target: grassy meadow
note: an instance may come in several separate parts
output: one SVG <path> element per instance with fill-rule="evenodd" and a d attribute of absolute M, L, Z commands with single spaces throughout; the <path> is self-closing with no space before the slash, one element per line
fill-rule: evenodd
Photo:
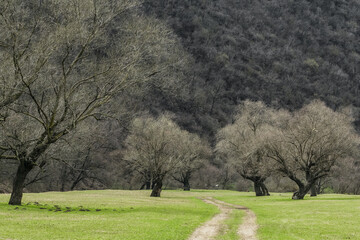
<path fill-rule="evenodd" d="M 231 191 L 216 191 L 194 190 L 190 192 L 176 191 L 162 191 L 162 198 L 149 198 L 149 191 L 128 191 L 106 190 L 102 191 L 87 191 L 34 193 L 24 194 L 23 205 L 19 207 L 6 205 L 10 195 L 0 194 L 0 239 L 22 239 L 26 240 L 37 239 L 151 239 L 186 239 L 196 228 L 216 214 L 219 210 L 214 206 L 205 204 L 198 198 L 209 196 L 227 202 L 247 206 L 255 212 L 259 226 L 258 235 L 259 239 L 264 240 L 274 239 L 278 240 L 303 239 L 319 240 L 332 239 L 360 239 L 360 196 L 338 195 L 322 195 L 315 198 L 308 197 L 304 200 L 291 200 L 291 194 L 273 194 L 269 197 L 254 197 L 252 193 L 243 193 Z M 243 215 L 241 211 L 235 210 L 225 223 L 217 239 L 237 239 L 236 231 Z"/>
<path fill-rule="evenodd" d="M 320 195 L 316 197 L 307 197 L 303 200 L 291 200 L 291 194 L 273 194 L 269 197 L 255 197 L 250 193 L 240 193 L 241 196 L 233 195 L 224 195 L 215 198 L 223 201 L 246 206 L 255 212 L 259 226 L 258 233 L 259 239 L 270 240 L 325 240 L 360 239 L 360 196 L 342 195 L 332 194 Z"/>
<path fill-rule="evenodd" d="M 75 239 L 140 239 L 184 239 L 191 234 L 194 229 L 202 223 L 209 219 L 218 211 L 216 207 L 205 204 L 195 197 L 183 195 L 182 192 L 163 192 L 163 198 L 149 198 L 149 191 L 80 191 L 60 193 L 55 192 L 32 194 L 25 194 L 22 207 L 7 206 L 8 195 L 0 195 L 0 239 Z"/>

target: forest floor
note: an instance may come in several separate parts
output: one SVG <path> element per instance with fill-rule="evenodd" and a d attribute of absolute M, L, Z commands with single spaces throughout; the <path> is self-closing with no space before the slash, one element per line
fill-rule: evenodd
<path fill-rule="evenodd" d="M 135 240 L 139 239 L 160 240 L 166 239 L 183 240 L 191 238 L 201 226 L 205 226 L 215 218 L 215 231 L 211 234 L 215 240 L 225 240 L 240 239 L 239 234 L 244 239 L 255 239 L 255 230 L 257 239 L 262 240 L 293 240 L 298 239 L 321 240 L 360 239 L 360 196 L 329 194 L 298 201 L 291 200 L 291 194 L 274 193 L 269 197 L 255 197 L 253 193 L 246 193 L 230 191 L 193 190 L 189 192 L 179 191 L 162 191 L 162 198 L 149 198 L 150 191 L 137 191 L 106 190 L 102 191 L 87 191 L 32 193 L 24 194 L 23 205 L 18 207 L 7 205 L 9 194 L 0 194 L 0 239 L 16 239 L 20 240 L 45 239 L 108 239 Z M 244 230 L 250 230 L 251 234 L 246 236 Z"/>

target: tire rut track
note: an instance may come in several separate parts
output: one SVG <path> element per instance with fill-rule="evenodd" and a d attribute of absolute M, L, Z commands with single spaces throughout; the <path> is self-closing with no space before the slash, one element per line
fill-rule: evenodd
<path fill-rule="evenodd" d="M 214 205 L 218 207 L 221 213 L 215 215 L 214 217 L 196 229 L 193 233 L 187 240 L 210 240 L 215 239 L 219 232 L 225 220 L 230 216 L 231 212 L 235 209 L 241 210 L 245 212 L 242 223 L 239 227 L 237 232 L 241 240 L 257 240 L 256 233 L 258 227 L 256 223 L 256 215 L 249 209 L 245 207 L 233 204 L 228 203 L 208 197 L 207 199 L 202 199 L 205 203 Z"/>

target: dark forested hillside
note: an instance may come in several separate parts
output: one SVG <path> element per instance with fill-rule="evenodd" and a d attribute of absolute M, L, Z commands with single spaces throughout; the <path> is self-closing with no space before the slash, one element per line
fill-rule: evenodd
<path fill-rule="evenodd" d="M 31 171 L 23 183 L 27 191 L 70 190 L 74 189 L 123 188 L 134 189 L 149 184 L 148 170 L 141 173 L 124 159 L 125 143 L 132 130 L 132 121 L 137 118 L 153 118 L 166 116 L 183 130 L 198 134 L 205 145 L 209 144 L 214 150 L 211 154 L 205 154 L 203 166 L 191 163 L 191 170 L 184 171 L 188 182 L 193 170 L 192 188 L 226 188 L 248 190 L 249 183 L 242 181 L 229 161 L 216 150 L 216 134 L 227 125 L 235 122 L 239 104 L 244 104 L 244 100 L 265 102 L 266 108 L 295 111 L 318 99 L 334 110 L 351 110 L 360 133 L 360 0 L 140 0 L 94 1 L 90 0 L 58 1 L 19 0 L 0 1 L 0 192 L 9 192 L 20 160 L 30 162 Z M 319 189 L 327 187 L 328 181 L 336 192 L 359 193 L 359 158 L 353 157 L 335 165 L 331 179 L 323 179 L 317 182 Z M 282 179 L 282 174 L 271 176 L 268 185 L 270 191 L 294 191 L 293 184 Z M 72 88 L 85 88 L 76 95 L 72 89 L 69 96 L 76 96 L 70 104 L 65 93 Z M 177 185 L 179 171 L 167 179 L 170 188 Z M 106 85 L 98 74 L 108 76 L 103 78 L 116 82 Z M 114 12 L 114 5 L 120 5 L 124 11 Z M 120 80 L 119 89 L 111 87 Z M 70 73 L 75 84 L 67 81 Z M 25 82 L 20 71 L 26 71 Z M 62 118 L 58 109 L 65 109 Z M 62 14 L 70 14 L 69 21 Z M 64 6 L 61 13 L 58 6 Z M 99 97 L 100 92 L 106 101 Z"/>
<path fill-rule="evenodd" d="M 226 122 L 235 105 L 244 99 L 261 100 L 274 107 L 284 107 L 291 110 L 296 109 L 315 98 L 323 100 L 333 108 L 351 105 L 360 107 L 360 1 L 356 0 L 220 0 L 213 1 L 197 0 L 152 0 L 144 4 L 147 12 L 167 21 L 181 39 L 186 49 L 192 54 L 196 62 L 192 70 L 194 91 L 190 99 L 192 107 L 184 110 L 190 110 L 203 131 L 210 133 Z"/>

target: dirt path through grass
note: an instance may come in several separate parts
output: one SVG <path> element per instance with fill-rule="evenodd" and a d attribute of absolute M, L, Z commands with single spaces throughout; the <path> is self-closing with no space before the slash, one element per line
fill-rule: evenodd
<path fill-rule="evenodd" d="M 244 211 L 245 211 L 246 215 L 244 217 L 241 225 L 239 226 L 238 231 L 241 240 L 257 240 L 256 233 L 258 226 L 256 222 L 256 216 L 254 212 L 247 208 L 242 206 L 228 203 L 219 200 L 215 200 L 217 204 L 221 204 L 238 209 Z"/>
<path fill-rule="evenodd" d="M 249 209 L 245 207 L 233 204 L 230 204 L 219 200 L 215 200 L 211 197 L 202 200 L 205 202 L 214 205 L 218 207 L 220 211 L 220 213 L 216 215 L 210 220 L 200 227 L 195 230 L 188 240 L 208 240 L 215 239 L 220 230 L 223 223 L 229 216 L 234 209 L 238 209 L 244 211 L 246 214 L 243 219 L 242 223 L 238 229 L 238 234 L 241 240 L 257 240 L 256 235 L 256 231 L 258 227 L 256 223 L 256 215 Z"/>
<path fill-rule="evenodd" d="M 215 237 L 218 233 L 221 227 L 224 220 L 228 218 L 232 210 L 232 208 L 219 203 L 217 203 L 211 198 L 207 198 L 202 200 L 205 201 L 203 202 L 214 205 L 218 207 L 220 211 L 220 213 L 216 215 L 210 220 L 195 230 L 188 240 L 207 240 L 214 239 Z"/>

